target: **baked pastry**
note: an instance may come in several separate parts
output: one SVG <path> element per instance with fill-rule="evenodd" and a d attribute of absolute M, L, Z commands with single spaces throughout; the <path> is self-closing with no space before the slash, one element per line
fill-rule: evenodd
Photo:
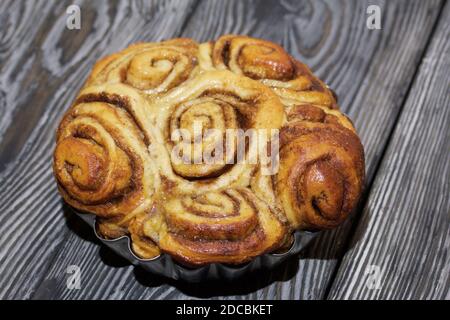
<path fill-rule="evenodd" d="M 175 39 L 158 43 L 140 43 L 98 61 L 83 88 L 59 124 L 53 167 L 59 190 L 66 202 L 79 210 L 97 214 L 97 232 L 108 239 L 129 235 L 134 253 L 144 259 L 151 259 L 164 252 L 182 263 L 195 266 L 211 263 L 241 264 L 259 255 L 288 247 L 293 230 L 316 230 L 336 227 L 348 216 L 357 203 L 364 183 L 364 151 L 351 121 L 339 111 L 334 95 L 306 66 L 293 58 L 278 45 L 271 42 L 239 35 L 225 35 L 215 41 L 199 44 L 189 39 Z"/>

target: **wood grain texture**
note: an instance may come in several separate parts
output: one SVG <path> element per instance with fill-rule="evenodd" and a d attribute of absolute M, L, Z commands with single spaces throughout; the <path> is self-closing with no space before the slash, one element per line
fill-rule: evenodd
<path fill-rule="evenodd" d="M 368 184 L 372 181 L 398 115 L 441 7 L 441 1 L 398 1 L 394 2 L 370 1 L 211 1 L 118 2 L 80 3 L 85 16 L 82 30 L 75 32 L 66 30 L 64 12 L 69 2 L 43 1 L 30 10 L 30 2 L 18 1 L 0 12 L 13 22 L 0 26 L 0 56 L 0 108 L 7 109 L 10 119 L 0 119 L 0 226 L 0 277 L 7 280 L 0 282 L 0 298 L 124 299 L 233 298 L 317 299 L 324 297 L 338 262 L 344 253 L 346 238 L 351 234 L 352 218 L 338 230 L 323 233 L 301 257 L 300 261 L 295 259 L 271 273 L 254 274 L 237 283 L 205 283 L 194 286 L 158 278 L 130 265 L 106 248 L 98 245 L 88 227 L 64 209 L 51 175 L 50 160 L 56 125 L 80 87 L 94 61 L 103 55 L 121 49 L 129 43 L 140 40 L 152 41 L 182 35 L 202 41 L 215 38 L 224 33 L 244 33 L 278 42 L 307 64 L 338 93 L 342 107 L 354 121 L 366 150 Z M 379 4 L 383 11 L 382 30 L 372 31 L 366 28 L 366 9 L 369 4 Z M 82 273 L 80 290 L 67 290 L 67 267 L 72 264 L 80 266 Z M 39 12 L 34 24 L 28 24 L 26 12 Z M 21 47 L 21 37 L 28 42 Z"/>
<path fill-rule="evenodd" d="M 352 239 L 352 248 L 346 253 L 330 292 L 330 299 L 448 299 L 450 295 L 450 165 L 449 157 L 450 143 L 450 44 L 448 40 L 450 33 L 450 3 L 447 3 L 434 36 L 415 80 L 374 184 L 355 234 Z M 378 290 L 367 286 L 374 274 L 370 269 L 377 265 L 380 269 L 380 285 Z"/>
<path fill-rule="evenodd" d="M 1 57 L 0 88 L 2 115 L 0 122 L 0 272 L 0 298 L 30 298 L 52 264 L 52 260 L 60 245 L 70 241 L 73 234 L 65 224 L 71 219 L 64 213 L 61 199 L 57 192 L 51 169 L 51 157 L 54 146 L 55 129 L 63 113 L 68 107 L 84 81 L 93 63 L 101 56 L 124 48 L 127 44 L 144 40 L 159 40 L 172 37 L 179 32 L 192 6 L 193 1 L 179 1 L 149 2 L 145 1 L 119 2 L 78 2 L 82 10 L 80 30 L 67 30 L 66 25 L 66 8 L 72 1 L 2 1 L 1 6 L 2 15 L 0 53 Z M 99 259 L 94 264 L 102 263 Z"/>

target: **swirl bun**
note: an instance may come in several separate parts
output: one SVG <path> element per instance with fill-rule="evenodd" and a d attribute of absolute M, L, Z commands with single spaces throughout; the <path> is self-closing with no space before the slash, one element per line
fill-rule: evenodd
<path fill-rule="evenodd" d="M 189 39 L 177 39 L 156 43 L 140 43 L 100 60 L 95 66 L 85 85 L 59 124 L 53 166 L 60 193 L 70 205 L 82 211 L 97 214 L 97 233 L 109 239 L 129 234 L 135 255 L 144 258 L 153 258 L 164 252 L 183 263 L 196 266 L 211 263 L 241 264 L 259 255 L 289 246 L 292 231 L 299 229 L 317 230 L 335 227 L 347 217 L 356 205 L 364 185 L 364 151 L 351 121 L 339 111 L 333 93 L 303 64 L 294 59 L 280 46 L 271 42 L 244 36 L 226 35 L 213 42 L 199 44 Z"/>
<path fill-rule="evenodd" d="M 226 188 L 232 186 L 248 186 L 252 174 L 257 168 L 257 164 L 249 161 L 238 161 L 237 156 L 238 141 L 235 135 L 226 136 L 226 130 L 233 129 L 279 129 L 284 119 L 283 106 L 270 90 L 263 85 L 249 79 L 239 77 L 227 71 L 212 71 L 199 75 L 194 79 L 165 95 L 150 105 L 149 109 L 156 127 L 162 129 L 155 135 L 158 137 L 152 147 L 155 163 L 161 164 L 160 171 L 171 192 L 182 193 L 190 192 L 199 193 L 214 189 Z M 171 133 L 178 129 L 185 129 L 191 131 L 195 122 L 202 124 L 203 130 L 199 132 L 204 136 L 203 141 L 198 141 L 196 136 L 192 135 L 192 141 L 196 141 L 195 145 L 201 151 L 210 150 L 219 143 L 223 144 L 224 155 L 211 164 L 204 161 L 198 164 L 193 161 L 180 162 L 175 160 L 171 156 L 174 147 L 171 139 Z M 248 150 L 254 150 L 255 140 L 251 140 L 245 145 L 244 154 L 238 158 L 248 158 Z M 215 129 L 215 135 L 203 134 L 208 129 Z M 194 149 L 189 140 L 187 150 Z M 226 159 L 237 160 L 227 165 Z"/>
<path fill-rule="evenodd" d="M 275 178 L 275 187 L 276 193 L 282 204 L 285 213 L 294 228 L 309 229 L 318 229 L 335 227 L 345 219 L 356 205 L 363 187 L 364 175 L 364 153 L 362 145 L 349 120 L 337 111 L 307 105 L 296 106 L 289 115 L 291 121 L 280 131 L 280 170 Z"/>
<path fill-rule="evenodd" d="M 93 86 L 83 89 L 74 104 L 66 114 L 59 127 L 57 134 L 57 143 L 54 155 L 54 170 L 60 191 L 67 202 L 78 209 L 96 214 L 101 217 L 99 229 L 104 236 L 114 238 L 127 233 L 127 222 L 139 213 L 149 209 L 152 203 L 151 198 L 155 190 L 157 182 L 147 149 L 149 135 L 144 128 L 146 121 L 145 110 L 147 103 L 139 94 L 122 84 L 115 85 Z"/>
<path fill-rule="evenodd" d="M 197 62 L 196 54 L 198 45 L 193 40 L 180 38 L 158 43 L 139 43 L 131 46 L 120 53 L 114 54 L 103 59 L 96 64 L 90 77 L 87 82 L 87 85 L 91 85 L 109 83 L 122 83 L 127 84 L 147 94 L 155 94 L 167 91 L 183 82 L 195 73 Z"/>
<path fill-rule="evenodd" d="M 215 262 L 237 264 L 246 262 L 256 256 L 272 250 L 278 248 L 279 244 L 284 242 L 287 234 L 287 228 L 282 217 L 277 216 L 266 203 L 254 195 L 248 188 L 236 188 L 210 192 L 204 194 L 193 196 L 192 195 L 172 198 L 165 202 L 161 210 L 165 218 L 160 215 L 154 215 L 144 223 L 144 232 L 157 242 L 162 250 L 176 257 L 179 261 L 192 265 L 198 265 Z"/>
<path fill-rule="evenodd" d="M 146 102 L 139 94 L 125 86 L 118 84 L 116 85 L 94 86 L 82 90 L 75 103 L 66 114 L 58 129 L 57 138 L 57 144 L 54 155 L 54 170 L 62 192 L 67 196 L 67 200 L 78 208 L 95 213 L 103 217 L 108 217 L 127 213 L 147 201 L 154 191 L 154 184 L 150 160 L 147 151 L 148 135 L 139 128 L 144 128 Z"/>
<path fill-rule="evenodd" d="M 229 70 L 237 74 L 246 76 L 259 81 L 272 88 L 275 93 L 279 95 L 284 104 L 289 106 L 305 102 L 317 104 L 331 108 L 336 108 L 336 102 L 330 90 L 318 79 L 313 75 L 307 66 L 299 62 L 293 58 L 280 46 L 272 42 L 239 35 L 224 35 L 214 42 L 200 45 L 200 57 L 199 62 L 202 68 L 209 70 L 215 69 L 224 70 Z"/>

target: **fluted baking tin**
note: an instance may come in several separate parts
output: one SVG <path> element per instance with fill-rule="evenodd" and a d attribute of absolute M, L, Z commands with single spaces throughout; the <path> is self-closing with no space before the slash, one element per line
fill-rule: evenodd
<path fill-rule="evenodd" d="M 83 213 L 73 209 L 76 214 L 89 225 L 92 227 L 97 238 L 115 252 L 129 261 L 135 266 L 139 266 L 148 271 L 154 274 L 167 277 L 176 280 L 183 280 L 189 282 L 198 282 L 206 280 L 226 280 L 231 281 L 239 278 L 245 274 L 261 269 L 271 269 L 285 261 L 290 257 L 296 256 L 319 232 L 296 231 L 294 234 L 294 240 L 290 249 L 282 253 L 268 253 L 257 257 L 245 264 L 236 266 L 214 263 L 199 267 L 191 268 L 181 265 L 172 259 L 170 255 L 164 253 L 157 257 L 150 259 L 143 259 L 136 256 L 131 249 L 131 242 L 129 236 L 123 236 L 116 239 L 105 239 L 99 235 L 96 230 L 96 216 L 93 214 Z"/>

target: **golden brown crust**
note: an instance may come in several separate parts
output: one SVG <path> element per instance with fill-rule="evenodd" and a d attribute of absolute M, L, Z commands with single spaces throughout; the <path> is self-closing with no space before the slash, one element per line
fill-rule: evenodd
<path fill-rule="evenodd" d="M 284 242 L 287 232 L 287 225 L 274 214 L 268 205 L 247 188 L 234 188 L 220 191 L 215 191 L 200 195 L 191 195 L 179 196 L 168 199 L 162 204 L 159 213 L 149 218 L 144 225 L 144 233 L 155 240 L 163 251 L 169 253 L 181 262 L 190 265 L 200 265 L 213 262 L 222 263 L 239 264 L 250 260 L 254 257 L 277 248 Z"/>
<path fill-rule="evenodd" d="M 86 86 L 109 83 L 123 83 L 131 86 L 149 95 L 152 95 L 165 92 L 185 81 L 196 73 L 197 59 L 196 55 L 198 44 L 191 39 L 179 38 L 157 43 L 135 43 L 119 53 L 113 54 L 102 59 L 96 63 L 90 76 L 86 83 Z"/>
<path fill-rule="evenodd" d="M 308 121 L 295 121 L 283 127 L 280 133 L 280 170 L 274 178 L 277 197 L 280 201 L 287 217 L 293 227 L 299 229 L 323 229 L 336 227 L 349 215 L 357 203 L 363 187 L 364 175 L 364 154 L 362 146 L 356 134 L 352 131 L 339 124 Z"/>
<path fill-rule="evenodd" d="M 207 70 L 217 69 L 222 70 L 229 70 L 236 74 L 243 75 L 261 82 L 271 88 L 281 99 L 285 105 L 289 106 L 306 103 L 314 103 L 329 108 L 337 108 L 335 100 L 331 91 L 319 79 L 314 76 L 307 66 L 294 59 L 280 46 L 272 42 L 240 35 L 225 35 L 213 42 L 200 45 L 199 62 L 201 67 Z"/>
<path fill-rule="evenodd" d="M 280 46 L 269 41 L 236 35 L 225 35 L 213 42 L 199 44 L 190 39 L 175 39 L 157 43 L 138 43 L 98 61 L 76 100 L 67 112 L 58 128 L 53 167 L 59 190 L 66 201 L 75 208 L 98 215 L 97 232 L 110 240 L 125 235 L 131 236 L 133 252 L 140 257 L 150 259 L 164 251 L 187 265 L 201 265 L 213 262 L 235 264 L 246 262 L 258 255 L 287 247 L 292 239 L 291 232 L 295 229 L 319 229 L 335 227 L 345 219 L 356 205 L 364 184 L 364 154 L 362 146 L 351 121 L 339 111 L 333 94 L 306 66 L 293 58 Z M 280 141 L 278 172 L 271 176 L 261 174 L 267 164 L 259 158 L 254 162 L 236 162 L 238 138 L 224 134 L 229 129 L 278 129 Z M 195 135 L 194 124 L 200 122 L 204 129 L 217 129 L 218 135 L 211 135 L 195 146 L 203 154 L 220 144 L 228 151 L 211 163 L 181 163 L 174 160 L 172 153 L 178 146 L 171 135 L 177 130 L 187 130 Z M 254 141 L 245 143 L 244 156 L 248 157 Z M 264 136 L 263 144 L 270 146 L 271 133 Z M 189 143 L 183 146 L 191 150 L 195 147 Z M 226 163 L 226 159 L 235 159 L 234 163 Z"/>

